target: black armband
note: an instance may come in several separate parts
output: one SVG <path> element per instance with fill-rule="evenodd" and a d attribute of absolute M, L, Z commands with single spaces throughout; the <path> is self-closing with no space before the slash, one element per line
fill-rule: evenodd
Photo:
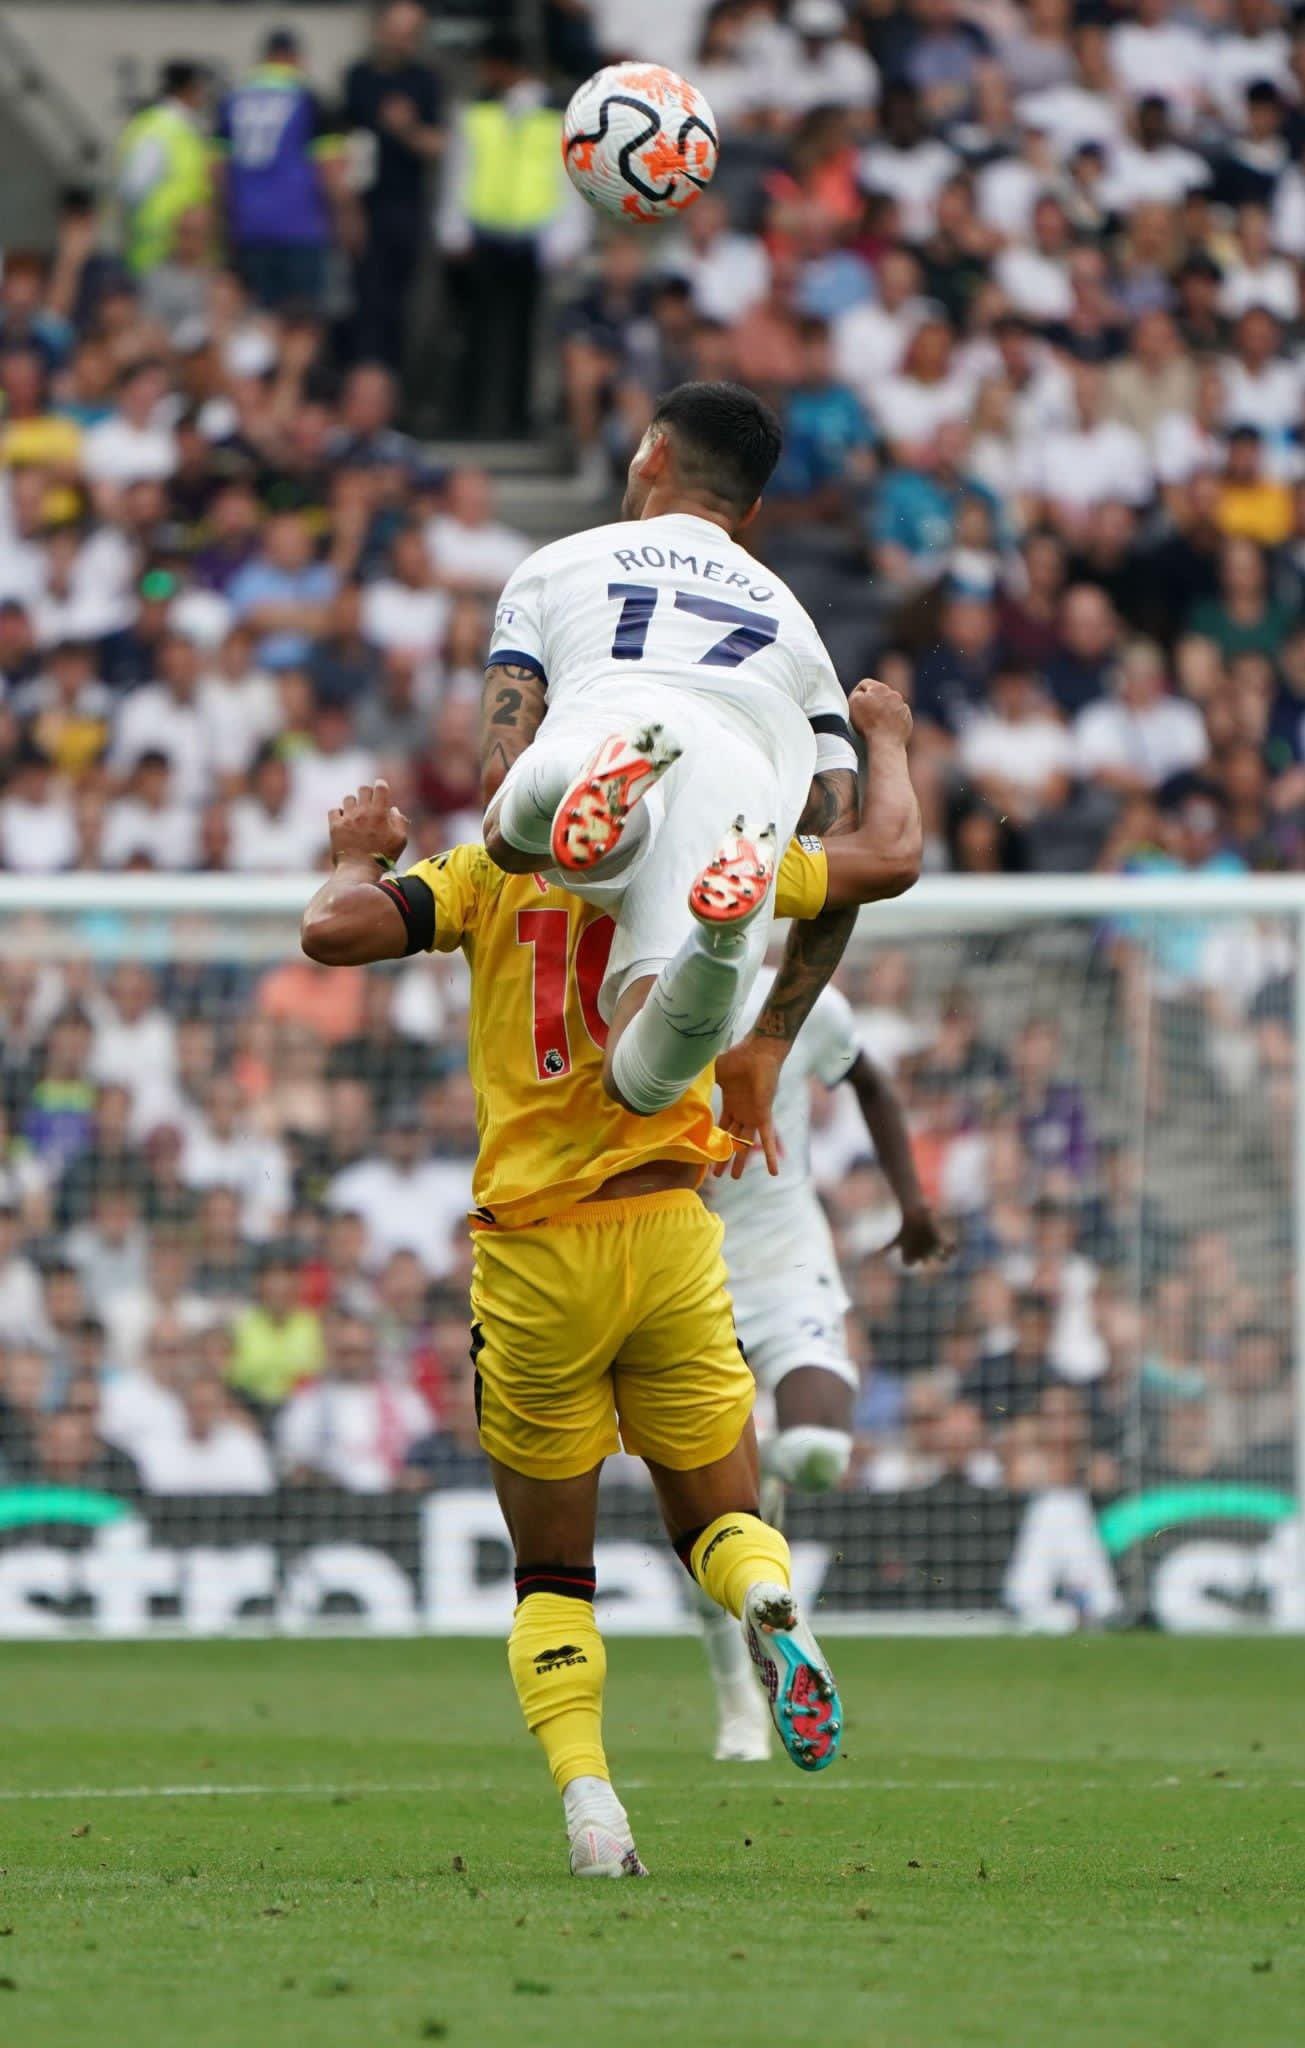
<path fill-rule="evenodd" d="M 402 877 L 386 877 L 376 883 L 397 906 L 404 921 L 406 932 L 405 957 L 431 950 L 434 942 L 436 916 L 434 895 L 428 884 L 419 877 L 410 874 Z"/>
<path fill-rule="evenodd" d="M 816 736 L 831 736 L 843 739 L 851 746 L 855 747 L 855 739 L 852 727 L 847 719 L 836 713 L 819 713 L 809 717 L 809 723 Z"/>

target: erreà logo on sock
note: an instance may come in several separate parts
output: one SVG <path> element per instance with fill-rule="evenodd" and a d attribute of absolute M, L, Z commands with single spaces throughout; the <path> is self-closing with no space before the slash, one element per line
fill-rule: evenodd
<path fill-rule="evenodd" d="M 578 1645 L 565 1644 L 557 1648 L 547 1649 L 535 1655 L 533 1660 L 536 1673 L 540 1675 L 557 1668 L 586 1664 L 587 1656 Z"/>
<path fill-rule="evenodd" d="M 698 1564 L 699 1576 L 704 1571 L 714 1551 L 722 1541 L 732 1537 L 742 1537 L 744 1533 L 743 1529 L 735 1524 L 718 1531 L 709 1543 Z"/>

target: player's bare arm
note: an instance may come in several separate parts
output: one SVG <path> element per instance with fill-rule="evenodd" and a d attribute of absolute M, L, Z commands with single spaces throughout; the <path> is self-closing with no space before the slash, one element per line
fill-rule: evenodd
<path fill-rule="evenodd" d="M 382 781 L 348 796 L 328 815 L 332 870 L 306 908 L 301 919 L 301 946 L 307 956 L 323 965 L 354 966 L 404 957 L 409 933 L 399 904 L 383 883 L 385 875 L 402 854 L 408 839 L 408 821 L 392 802 L 388 784 Z"/>
<path fill-rule="evenodd" d="M 862 1051 L 847 1076 L 854 1091 L 879 1164 L 902 1213 L 902 1226 L 893 1242 L 907 1266 L 943 1261 L 952 1255 L 955 1240 L 927 1200 L 919 1180 L 901 1102 L 888 1076 Z"/>
<path fill-rule="evenodd" d="M 721 1128 L 742 1142 L 731 1170 L 742 1173 L 747 1146 L 759 1142 L 772 1175 L 779 1171 L 779 1153 L 772 1112 L 780 1068 L 810 1010 L 840 962 L 857 917 L 854 904 L 827 906 L 816 917 L 793 923 L 780 969 L 769 998 L 748 1038 L 717 1059 L 716 1075 L 722 1093 Z M 851 770 L 838 769 L 816 776 L 798 829 L 829 841 L 854 830 L 858 817 L 857 778 Z"/>
<path fill-rule="evenodd" d="M 821 916 L 793 927 L 785 965 L 752 1037 L 716 1062 L 724 1098 L 723 1127 L 742 1137 L 757 1131 L 773 1172 L 773 1138 L 767 1146 L 765 1125 L 783 1057 L 841 956 L 860 904 L 901 894 L 918 880 L 922 851 L 920 810 L 910 778 L 907 750 L 912 728 L 911 710 L 899 693 L 875 679 L 863 679 L 849 700 L 850 719 L 868 747 L 869 771 L 864 780 L 861 815 L 853 830 L 847 828 L 847 803 L 854 794 L 850 773 L 817 777 L 802 825 L 803 831 L 819 831 L 824 838 L 829 882 Z M 747 1152 L 739 1150 L 733 1171 L 741 1173 Z"/>
<path fill-rule="evenodd" d="M 848 703 L 851 722 L 865 743 L 868 759 L 860 821 L 855 831 L 832 839 L 826 847 L 828 879 L 825 909 L 886 899 L 904 893 L 919 879 L 923 847 L 923 831 L 919 805 L 910 776 L 908 748 L 912 730 L 912 714 L 904 698 L 890 686 L 871 678 L 857 684 Z"/>
<path fill-rule="evenodd" d="M 535 671 L 517 663 L 491 665 L 485 672 L 481 717 L 481 765 L 482 799 L 487 806 L 483 838 L 488 853 L 498 866 L 508 873 L 530 872 L 539 863 L 507 842 L 497 828 L 497 814 L 493 802 L 510 767 L 529 746 L 542 723 L 546 708 L 545 683 Z"/>

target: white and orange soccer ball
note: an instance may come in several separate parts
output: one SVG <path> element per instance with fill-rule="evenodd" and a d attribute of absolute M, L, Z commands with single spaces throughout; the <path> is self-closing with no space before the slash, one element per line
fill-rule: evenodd
<path fill-rule="evenodd" d="M 688 81 L 663 66 L 631 62 L 605 67 L 578 88 L 565 111 L 562 154 L 572 182 L 591 205 L 609 215 L 639 223 L 658 223 L 689 207 L 711 180 L 716 166 L 719 143 L 714 118 L 704 96 Z"/>

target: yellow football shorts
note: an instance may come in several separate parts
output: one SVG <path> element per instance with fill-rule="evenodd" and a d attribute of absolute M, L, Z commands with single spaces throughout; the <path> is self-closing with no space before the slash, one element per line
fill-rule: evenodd
<path fill-rule="evenodd" d="M 620 1448 L 675 1470 L 690 1470 L 722 1458 L 737 1444 L 753 1405 L 756 1385 L 738 1347 L 721 1249 L 723 1226 L 690 1189 L 675 1189 L 622 1200 L 580 1204 L 532 1227 L 475 1230 L 471 1296 L 481 1438 L 490 1457 L 527 1476 L 553 1480 L 577 1477 Z"/>

